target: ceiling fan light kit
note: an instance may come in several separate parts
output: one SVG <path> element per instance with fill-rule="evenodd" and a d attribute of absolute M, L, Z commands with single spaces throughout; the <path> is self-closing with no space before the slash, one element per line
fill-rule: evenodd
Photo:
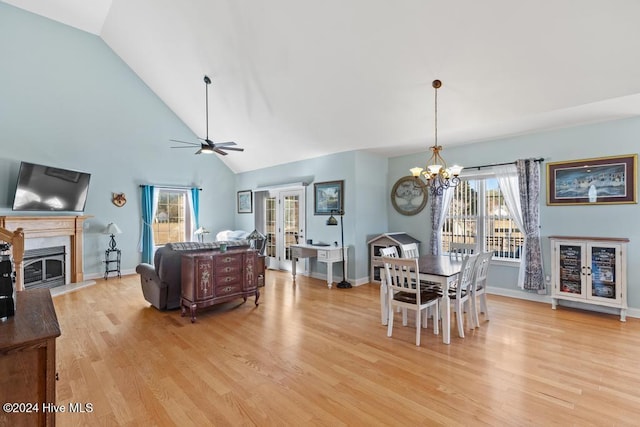
<path fill-rule="evenodd" d="M 227 155 L 227 151 L 244 151 L 244 149 L 239 147 L 232 147 L 237 144 L 234 142 L 215 143 L 209 139 L 209 114 L 208 87 L 211 83 L 211 79 L 206 75 L 204 76 L 205 90 L 205 100 L 206 122 L 206 138 L 200 138 L 203 142 L 197 143 L 172 139 L 169 141 L 186 144 L 182 146 L 173 146 L 170 148 L 192 148 L 192 146 L 197 146 L 201 147 L 194 154 L 211 154 L 216 153 L 222 155 Z"/>

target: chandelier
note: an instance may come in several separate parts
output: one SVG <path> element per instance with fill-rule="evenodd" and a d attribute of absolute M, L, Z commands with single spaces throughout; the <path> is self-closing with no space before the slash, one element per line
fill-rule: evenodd
<path fill-rule="evenodd" d="M 432 194 L 436 194 L 440 195 L 448 188 L 457 186 L 460 182 L 459 175 L 463 168 L 462 166 L 456 165 L 448 167 L 445 161 L 440 154 L 442 150 L 442 146 L 438 144 L 438 129 L 437 125 L 438 119 L 438 90 L 442 85 L 441 80 L 433 80 L 432 85 L 435 90 L 435 132 L 434 145 L 429 148 L 432 153 L 425 168 L 416 167 L 409 169 L 416 181 L 420 186 L 429 188 Z M 421 175 L 425 179 L 426 184 L 420 179 Z"/>

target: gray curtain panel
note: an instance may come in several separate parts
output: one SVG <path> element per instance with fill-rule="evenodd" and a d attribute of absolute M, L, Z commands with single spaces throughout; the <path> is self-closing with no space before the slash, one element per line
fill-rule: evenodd
<path fill-rule="evenodd" d="M 534 159 L 521 159 L 516 161 L 516 165 L 518 176 L 520 197 L 524 227 L 523 231 L 526 236 L 527 242 L 523 261 L 525 265 L 524 289 L 544 293 L 545 288 L 541 249 L 539 209 L 540 193 L 540 164 Z"/>

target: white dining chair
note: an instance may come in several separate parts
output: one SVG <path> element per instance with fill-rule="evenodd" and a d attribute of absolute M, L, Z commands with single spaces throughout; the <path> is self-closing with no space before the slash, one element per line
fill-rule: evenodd
<path fill-rule="evenodd" d="M 405 258 L 383 257 L 382 261 L 385 267 L 386 282 L 389 290 L 387 294 L 388 298 L 388 315 L 387 336 L 392 337 L 394 314 L 394 307 L 399 307 L 403 309 L 403 313 L 407 310 L 414 310 L 416 314 L 415 318 L 416 330 L 416 346 L 420 346 L 421 329 L 428 327 L 427 309 L 433 307 L 436 313 L 438 311 L 439 297 L 438 293 L 421 289 L 419 285 L 419 275 L 418 260 L 415 258 Z M 434 334 L 438 335 L 439 331 L 438 322 L 434 320 L 433 325 Z"/>
<path fill-rule="evenodd" d="M 480 311 L 485 315 L 485 320 L 489 321 L 489 317 L 486 293 L 486 284 L 490 262 L 494 252 L 485 252 L 480 254 L 476 262 L 474 277 L 474 281 L 471 293 L 471 312 L 475 327 L 480 327 L 477 302 L 478 298 L 480 301 Z"/>
<path fill-rule="evenodd" d="M 408 244 L 403 244 L 400 246 L 400 250 L 402 258 L 418 258 L 419 256 L 419 249 L 417 243 L 410 243 Z"/>
<path fill-rule="evenodd" d="M 459 243 L 451 242 L 449 245 L 449 256 L 453 259 L 462 260 L 464 255 L 470 255 L 478 253 L 478 245 L 476 244 Z"/>
<path fill-rule="evenodd" d="M 389 247 L 381 248 L 380 251 L 381 256 L 385 257 L 399 257 L 397 247 L 395 246 L 391 246 Z"/>
<path fill-rule="evenodd" d="M 381 269 L 380 278 L 381 282 L 380 291 L 381 317 L 382 324 L 386 326 L 388 321 L 387 306 L 387 293 L 390 292 L 386 285 L 384 269 L 384 264 Z M 397 258 L 399 257 L 397 247 L 395 246 L 388 247 L 380 248 L 380 255 L 383 257 L 392 257 Z M 403 320 L 406 324 L 406 309 L 404 314 Z"/>
<path fill-rule="evenodd" d="M 459 338 L 464 338 L 464 316 L 465 312 L 469 313 L 469 322 L 472 329 L 475 324 L 472 317 L 471 298 L 471 294 L 473 283 L 475 265 L 479 254 L 463 255 L 461 270 L 454 286 L 447 289 L 451 307 L 455 313 Z M 469 308 L 465 311 L 465 305 Z"/>

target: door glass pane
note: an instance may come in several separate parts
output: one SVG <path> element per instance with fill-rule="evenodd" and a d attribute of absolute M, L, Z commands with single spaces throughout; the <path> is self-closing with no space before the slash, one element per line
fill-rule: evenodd
<path fill-rule="evenodd" d="M 277 239 L 276 208 L 277 205 L 275 197 L 268 197 L 265 201 L 265 210 L 266 244 L 266 250 L 265 254 L 269 257 L 277 257 L 276 249 Z"/>
<path fill-rule="evenodd" d="M 285 245 L 285 260 L 292 260 L 290 246 L 298 243 L 299 237 L 299 198 L 296 194 L 292 196 L 285 196 L 283 200 L 284 207 L 283 218 Z"/>
<path fill-rule="evenodd" d="M 616 263 L 616 255 L 614 247 L 600 247 L 592 246 L 591 249 L 591 295 L 602 298 L 615 299 L 616 295 L 616 273 L 615 269 Z"/>
<path fill-rule="evenodd" d="M 582 290 L 581 291 L 582 247 L 578 245 L 560 245 L 559 250 L 560 259 L 559 262 L 559 272 L 560 292 L 576 294 L 581 294 Z"/>

